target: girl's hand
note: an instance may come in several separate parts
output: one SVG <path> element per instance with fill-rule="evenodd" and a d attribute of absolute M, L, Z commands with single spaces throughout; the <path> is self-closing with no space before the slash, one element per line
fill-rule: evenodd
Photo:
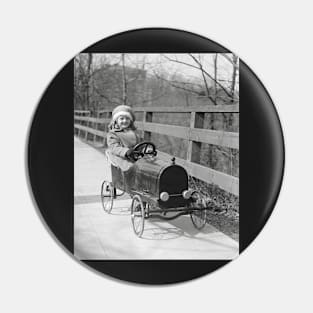
<path fill-rule="evenodd" d="M 125 157 L 134 162 L 138 160 L 139 158 L 143 157 L 143 153 L 136 151 L 133 149 L 131 148 L 126 152 Z"/>
<path fill-rule="evenodd" d="M 133 161 L 134 159 L 134 152 L 132 148 L 131 148 L 126 152 L 125 156 L 127 156 L 125 157 Z"/>

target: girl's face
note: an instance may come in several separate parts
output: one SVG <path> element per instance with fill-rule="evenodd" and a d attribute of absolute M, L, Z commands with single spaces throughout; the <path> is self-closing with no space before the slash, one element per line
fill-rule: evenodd
<path fill-rule="evenodd" d="M 117 120 L 116 120 L 119 127 L 119 128 L 124 129 L 125 129 L 129 127 L 131 123 L 131 119 L 129 117 L 125 115 L 122 115 L 118 117 Z"/>

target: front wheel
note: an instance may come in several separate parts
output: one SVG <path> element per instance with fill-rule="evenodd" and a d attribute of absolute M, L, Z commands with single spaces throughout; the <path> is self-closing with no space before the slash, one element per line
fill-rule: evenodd
<path fill-rule="evenodd" d="M 206 204 L 204 197 L 197 191 L 194 191 L 191 196 L 193 198 L 193 202 L 190 204 L 190 208 L 196 209 L 192 212 L 190 214 L 191 219 L 194 226 L 199 230 L 200 230 L 205 226 L 207 217 L 207 210 L 205 210 Z"/>
<path fill-rule="evenodd" d="M 131 209 L 131 217 L 134 233 L 139 237 L 141 237 L 143 233 L 144 229 L 145 215 L 145 208 L 142 200 L 140 196 L 139 195 L 135 195 L 132 200 Z"/>
<path fill-rule="evenodd" d="M 110 213 L 113 207 L 114 192 L 114 188 L 112 183 L 111 182 L 103 181 L 102 185 L 101 186 L 101 198 L 102 206 L 105 212 Z"/>

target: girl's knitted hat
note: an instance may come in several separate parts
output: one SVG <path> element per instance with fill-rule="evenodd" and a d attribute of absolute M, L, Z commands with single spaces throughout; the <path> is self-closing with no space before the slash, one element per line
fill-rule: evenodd
<path fill-rule="evenodd" d="M 119 105 L 113 110 L 112 115 L 112 121 L 115 121 L 119 116 L 124 115 L 128 116 L 134 123 L 135 119 L 135 116 L 133 111 L 131 107 L 126 105 Z"/>

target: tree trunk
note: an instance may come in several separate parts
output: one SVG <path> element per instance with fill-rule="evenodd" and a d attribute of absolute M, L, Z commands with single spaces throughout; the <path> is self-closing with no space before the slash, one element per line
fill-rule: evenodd
<path fill-rule="evenodd" d="M 87 72 L 85 86 L 86 90 L 85 107 L 86 110 L 90 110 L 90 97 L 91 91 L 90 93 L 91 76 L 92 58 L 92 54 L 90 53 L 88 53 L 87 68 Z"/>
<path fill-rule="evenodd" d="M 215 54 L 214 59 L 214 84 L 215 98 L 215 102 L 217 98 L 217 62 L 218 54 Z"/>
<path fill-rule="evenodd" d="M 231 92 L 231 102 L 234 102 L 234 96 L 236 80 L 236 76 L 237 66 L 236 66 L 238 58 L 236 55 L 233 55 L 233 73 L 232 77 Z"/>
<path fill-rule="evenodd" d="M 123 93 L 122 100 L 124 105 L 127 105 L 128 100 L 127 97 L 127 83 L 125 67 L 125 55 L 124 53 L 121 55 L 122 59 L 122 73 L 123 89 Z"/>

